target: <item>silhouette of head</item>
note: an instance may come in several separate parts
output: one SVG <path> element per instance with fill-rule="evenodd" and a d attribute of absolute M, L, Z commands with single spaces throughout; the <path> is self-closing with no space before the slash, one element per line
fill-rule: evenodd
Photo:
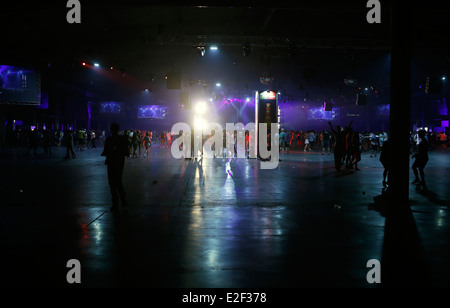
<path fill-rule="evenodd" d="M 425 131 L 424 130 L 420 130 L 418 133 L 418 135 L 421 139 L 422 138 L 425 136 Z"/>
<path fill-rule="evenodd" d="M 117 135 L 120 129 L 120 128 L 119 124 L 115 123 L 112 123 L 110 127 L 111 132 L 113 135 Z"/>

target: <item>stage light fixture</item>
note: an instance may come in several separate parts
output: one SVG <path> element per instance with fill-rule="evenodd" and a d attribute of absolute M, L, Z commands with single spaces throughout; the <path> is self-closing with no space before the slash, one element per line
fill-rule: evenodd
<path fill-rule="evenodd" d="M 100 67 L 101 66 L 97 63 L 94 63 L 95 68 L 96 67 Z"/>
<path fill-rule="evenodd" d="M 81 65 L 86 66 L 86 63 L 84 62 L 81 63 L 83 64 Z"/>
<path fill-rule="evenodd" d="M 210 50 L 218 50 L 218 47 L 214 45 L 212 46 L 210 46 Z"/>
<path fill-rule="evenodd" d="M 204 46 L 197 46 L 197 51 L 199 54 L 199 55 L 203 57 L 205 55 L 206 51 Z"/>

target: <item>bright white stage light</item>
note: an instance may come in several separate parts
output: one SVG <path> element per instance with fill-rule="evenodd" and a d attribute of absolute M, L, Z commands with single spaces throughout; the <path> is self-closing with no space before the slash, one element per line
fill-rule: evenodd
<path fill-rule="evenodd" d="M 218 50 L 218 47 L 216 46 L 210 46 L 210 50 Z"/>
<path fill-rule="evenodd" d="M 201 130 L 206 129 L 208 123 L 200 116 L 196 116 L 194 119 L 194 128 L 197 130 Z"/>
<path fill-rule="evenodd" d="M 195 109 L 194 109 L 196 114 L 201 114 L 199 115 L 206 113 L 206 112 L 208 108 L 206 103 L 204 102 L 200 102 L 195 105 Z"/>
<path fill-rule="evenodd" d="M 197 46 L 197 50 L 201 57 L 202 55 L 202 58 L 205 54 L 205 47 L 203 46 Z"/>
<path fill-rule="evenodd" d="M 95 68 L 96 67 L 98 67 L 101 66 L 97 63 L 94 63 Z"/>

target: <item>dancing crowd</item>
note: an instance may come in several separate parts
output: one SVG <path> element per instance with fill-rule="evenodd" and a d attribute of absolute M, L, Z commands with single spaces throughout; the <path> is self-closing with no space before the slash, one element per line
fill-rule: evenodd
<path fill-rule="evenodd" d="M 320 131 L 312 130 L 289 130 L 281 128 L 279 134 L 279 140 L 280 152 L 285 154 L 302 152 L 326 155 L 334 154 L 336 171 L 340 171 L 344 168 L 358 170 L 358 163 L 361 159 L 361 153 L 368 153 L 370 158 L 376 158 L 382 151 L 383 145 L 388 139 L 388 132 L 357 132 L 352 127 L 352 121 L 345 128 L 338 125 L 333 127 L 329 121 L 328 128 Z M 52 146 L 57 148 L 66 147 L 66 158 L 76 158 L 75 150 L 82 151 L 103 146 L 106 136 L 109 132 L 104 130 L 89 130 L 85 129 L 71 130 L 51 130 L 33 129 L 23 130 L 19 129 L 14 132 L 11 144 L 16 147 L 24 147 L 28 149 L 28 155 L 32 152 L 35 156 L 39 147 L 43 149 L 44 154 L 52 154 Z M 160 149 L 170 148 L 173 140 L 180 136 L 173 136 L 169 130 L 150 130 L 127 129 L 120 133 L 126 135 L 130 146 L 130 157 L 134 158 L 143 157 L 149 157 L 152 145 L 158 144 Z M 450 140 L 444 132 L 424 132 L 424 137 L 427 142 L 428 151 L 440 148 L 447 148 Z M 410 132 L 411 155 L 420 143 L 419 132 Z M 248 153 L 250 135 L 246 131 L 245 136 L 246 153 Z M 233 137 L 236 145 L 236 133 Z"/>
<path fill-rule="evenodd" d="M 343 127 L 339 125 L 333 126 L 329 121 L 327 128 L 320 131 L 312 130 L 307 131 L 280 129 L 279 134 L 279 150 L 281 154 L 306 153 L 312 153 L 326 155 L 334 154 L 334 165 L 337 172 L 345 170 L 359 170 L 358 164 L 361 160 L 361 154 L 365 152 L 369 158 L 378 158 L 384 168 L 382 183 L 384 187 L 389 187 L 389 132 L 358 132 L 352 128 L 352 122 Z M 71 130 L 59 130 L 31 129 L 18 129 L 9 137 L 10 145 L 27 149 L 27 155 L 37 155 L 38 147 L 42 148 L 44 155 L 52 155 L 52 148 L 59 150 L 64 146 L 66 150 L 65 159 L 77 157 L 76 152 L 103 147 L 109 132 L 104 130 L 89 130 L 85 129 Z M 415 177 L 413 184 L 417 184 L 425 187 L 425 180 L 424 169 L 428 161 L 428 151 L 447 148 L 450 140 L 444 132 L 429 132 L 422 130 L 410 132 L 410 155 L 415 160 L 412 167 Z M 180 137 L 181 133 L 175 137 L 169 130 L 150 130 L 127 129 L 119 133 L 125 136 L 128 144 L 130 158 L 149 158 L 151 154 L 151 146 L 157 144 L 159 149 L 169 149 L 174 139 Z M 229 134 L 224 129 L 223 150 L 226 157 L 237 157 L 237 132 Z M 251 136 L 245 131 L 245 155 L 249 158 L 249 148 Z M 234 142 L 234 151 L 226 152 L 229 148 L 228 143 Z M 210 137 L 212 133 L 208 136 L 203 136 L 203 142 Z M 268 139 L 268 147 L 270 147 L 270 133 Z M 220 156 L 215 150 L 215 157 Z"/>

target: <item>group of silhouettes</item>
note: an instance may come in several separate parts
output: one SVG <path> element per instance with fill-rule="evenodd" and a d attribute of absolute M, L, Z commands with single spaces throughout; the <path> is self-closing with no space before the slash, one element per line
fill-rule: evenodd
<path fill-rule="evenodd" d="M 338 125 L 334 129 L 329 121 L 328 123 L 335 138 L 334 151 L 335 168 L 340 173 L 343 165 L 347 169 L 352 169 L 359 170 L 357 166 L 358 163 L 361 159 L 361 147 L 359 133 L 351 128 L 352 120 L 347 127 L 342 127 Z M 429 144 L 424 130 L 418 130 L 418 140 L 412 158 L 415 159 L 412 165 L 412 169 L 415 177 L 412 183 L 426 188 L 424 168 L 427 164 L 429 159 L 428 152 Z M 382 185 L 386 188 L 389 186 L 389 173 L 391 168 L 390 155 L 390 149 L 391 141 L 389 137 L 383 142 L 381 150 L 380 161 L 384 168 L 383 173 Z"/>
<path fill-rule="evenodd" d="M 343 166 L 347 169 L 351 169 L 358 170 L 358 163 L 361 159 L 361 150 L 360 137 L 359 132 L 353 130 L 351 126 L 353 121 L 351 121 L 348 126 L 344 127 L 340 127 L 338 124 L 335 129 L 332 127 L 331 122 L 328 122 L 331 131 L 334 135 L 334 158 L 336 171 L 341 172 Z"/>
<path fill-rule="evenodd" d="M 127 206 L 124 187 L 122 181 L 125 158 L 130 156 L 130 149 L 128 135 L 119 135 L 120 126 L 116 123 L 112 123 L 110 128 L 112 134 L 105 140 L 104 149 L 101 155 L 106 157 L 105 163 L 107 167 L 108 179 L 112 196 L 112 204 L 111 211 L 117 210 L 120 200 L 123 206 Z M 338 125 L 334 129 L 329 121 L 328 123 L 335 138 L 334 151 L 334 156 L 335 168 L 340 173 L 343 165 L 347 169 L 351 169 L 360 170 L 356 167 L 361 159 L 361 150 L 359 132 L 352 130 L 352 120 L 347 127 L 342 127 Z M 412 167 L 415 177 L 413 183 L 425 187 L 425 180 L 424 169 L 428 161 L 428 144 L 424 130 L 418 132 L 419 138 L 415 152 L 412 156 L 415 160 Z M 391 141 L 389 137 L 383 143 L 380 156 L 380 161 L 383 166 L 383 187 L 389 187 L 389 173 L 391 168 L 390 151 Z"/>
<path fill-rule="evenodd" d="M 427 164 L 429 159 L 428 152 L 429 147 L 429 143 L 426 137 L 426 132 L 423 130 L 418 130 L 418 139 L 414 149 L 411 158 L 415 160 L 412 165 L 412 169 L 414 174 L 414 179 L 412 184 L 417 184 L 419 187 L 426 188 L 425 177 L 424 169 Z M 380 161 L 382 164 L 384 169 L 383 172 L 383 182 L 382 180 L 383 187 L 387 188 L 390 183 L 389 173 L 391 168 L 390 154 L 391 148 L 391 141 L 389 137 L 383 144 L 381 151 L 380 157 Z"/>

